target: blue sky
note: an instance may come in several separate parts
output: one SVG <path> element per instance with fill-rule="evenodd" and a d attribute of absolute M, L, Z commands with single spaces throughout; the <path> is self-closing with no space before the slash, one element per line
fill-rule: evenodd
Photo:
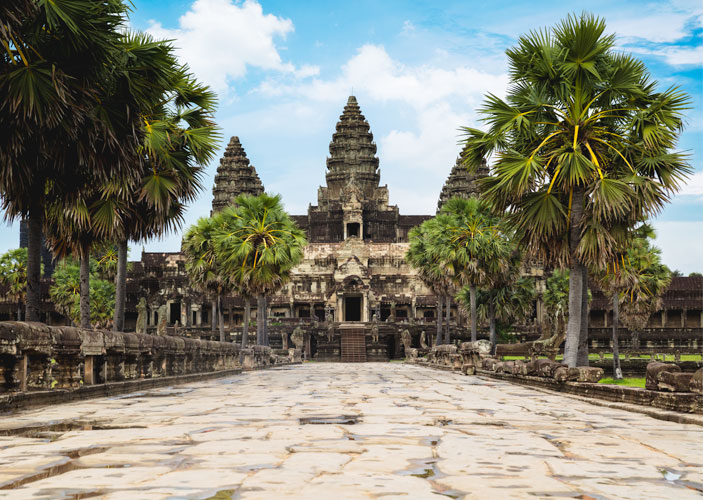
<path fill-rule="evenodd" d="M 319 1 L 135 0 L 130 26 L 172 39 L 198 78 L 211 85 L 221 97 L 217 118 L 224 136 L 222 148 L 231 135 L 238 135 L 269 192 L 281 193 L 290 213 L 305 213 L 309 203 L 316 203 L 317 187 L 324 183 L 325 161 L 334 126 L 352 88 L 370 124 L 378 146 L 382 184 L 389 184 L 390 202 L 398 205 L 403 214 L 433 214 L 439 192 L 459 150 L 458 126 L 478 124 L 475 110 L 486 91 L 502 94 L 507 83 L 504 50 L 514 44 L 518 35 L 532 29 L 553 25 L 569 13 L 582 11 L 583 2 L 366 1 L 342 2 Z M 589 1 L 589 11 L 606 18 L 609 30 L 618 34 L 618 47 L 643 59 L 662 86 L 680 85 L 694 100 L 680 146 L 689 152 L 696 175 L 655 221 L 665 263 L 684 272 L 703 271 L 703 5 L 701 1 L 642 2 Z M 204 191 L 188 211 L 187 224 L 209 214 L 212 182 L 219 159 L 209 166 Z M 161 240 L 132 244 L 136 259 L 142 246 L 154 251 L 177 251 L 180 247 L 180 233 Z M 17 224 L 0 226 L 0 252 L 18 245 Z"/>

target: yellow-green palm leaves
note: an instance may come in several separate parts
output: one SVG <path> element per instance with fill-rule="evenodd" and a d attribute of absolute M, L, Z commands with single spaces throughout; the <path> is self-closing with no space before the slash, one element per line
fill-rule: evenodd
<path fill-rule="evenodd" d="M 602 266 L 612 261 L 627 237 L 628 229 L 660 211 L 691 171 L 686 155 L 676 151 L 676 143 L 683 126 L 683 114 L 690 102 L 688 96 L 674 86 L 660 91 L 642 63 L 629 55 L 614 51 L 614 36 L 606 34 L 605 21 L 588 14 L 569 17 L 551 29 L 536 31 L 520 37 L 516 46 L 507 51 L 510 73 L 510 85 L 505 100 L 489 94 L 480 111 L 487 130 L 466 128 L 465 153 L 468 168 L 478 168 L 482 159 L 492 159 L 492 174 L 481 182 L 483 196 L 500 208 L 505 208 L 520 247 L 549 266 L 570 268 L 570 311 L 565 361 L 575 367 L 581 323 L 586 266 Z"/>

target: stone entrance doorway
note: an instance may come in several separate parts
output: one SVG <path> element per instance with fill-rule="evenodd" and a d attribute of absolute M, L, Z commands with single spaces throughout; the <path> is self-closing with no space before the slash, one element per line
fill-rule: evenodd
<path fill-rule="evenodd" d="M 356 322 L 361 321 L 362 297 L 360 296 L 352 296 L 350 297 L 345 297 L 344 312 L 344 321 L 349 322 Z"/>

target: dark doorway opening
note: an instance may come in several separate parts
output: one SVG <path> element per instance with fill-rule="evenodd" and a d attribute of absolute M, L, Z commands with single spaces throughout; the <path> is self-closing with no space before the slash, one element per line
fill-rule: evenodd
<path fill-rule="evenodd" d="M 170 306 L 170 324 L 173 325 L 177 322 L 180 324 L 181 314 L 181 304 L 179 303 L 171 303 Z"/>
<path fill-rule="evenodd" d="M 348 223 L 347 226 L 347 237 L 359 237 L 360 229 L 360 224 L 358 223 Z"/>
<path fill-rule="evenodd" d="M 345 297 L 345 321 L 361 321 L 361 309 L 362 297 Z"/>

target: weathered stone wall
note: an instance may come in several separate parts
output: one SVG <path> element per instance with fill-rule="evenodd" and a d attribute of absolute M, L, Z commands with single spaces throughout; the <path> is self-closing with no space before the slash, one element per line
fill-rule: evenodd
<path fill-rule="evenodd" d="M 252 369 L 287 363 L 290 357 L 274 355 L 269 347 L 257 346 L 252 349 L 241 350 L 237 344 L 170 336 L 161 336 L 82 329 L 71 327 L 52 327 L 41 323 L 21 322 L 0 322 L 0 393 L 5 392 L 57 389 L 76 389 L 82 386 L 124 381 L 214 372 L 241 368 Z"/>

